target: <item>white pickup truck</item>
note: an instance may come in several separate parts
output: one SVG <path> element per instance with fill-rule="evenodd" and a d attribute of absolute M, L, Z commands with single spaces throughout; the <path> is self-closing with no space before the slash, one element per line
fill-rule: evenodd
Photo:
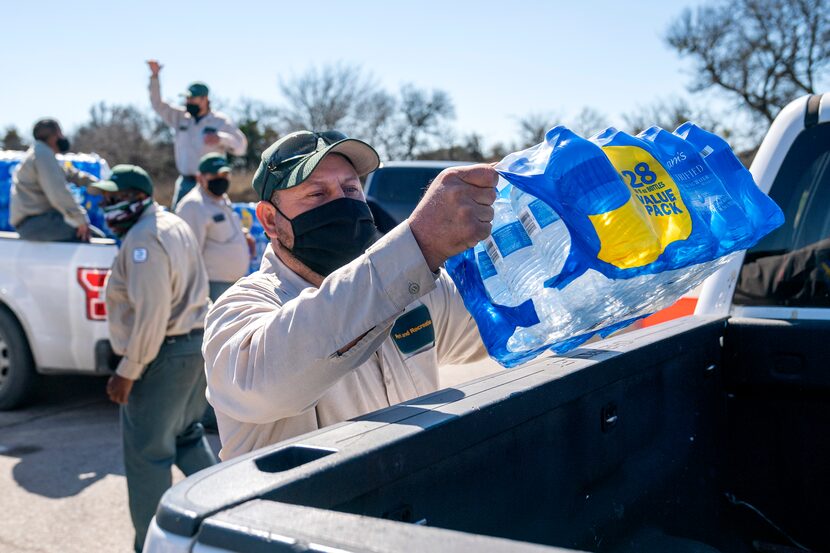
<path fill-rule="evenodd" d="M 539 552 L 591 551 L 609 553 L 830 551 L 826 506 L 830 485 L 830 437 L 825 420 L 830 401 L 830 372 L 827 367 L 830 326 L 830 94 L 800 98 L 783 110 L 772 126 L 751 168 L 756 181 L 783 209 L 786 223 L 706 281 L 694 315 L 597 342 L 559 357 L 542 356 L 526 364 L 254 451 L 195 474 L 170 489 L 161 501 L 144 548 L 145 553 L 260 551 L 265 552 Z"/>
<path fill-rule="evenodd" d="M 78 373 L 99 374 L 108 372 L 108 359 L 111 354 L 108 338 L 104 297 L 105 278 L 117 250 L 116 242 L 106 239 L 93 239 L 90 244 L 32 242 L 20 240 L 14 232 L 0 232 L 0 334 L 0 409 L 13 408 L 25 400 L 34 387 L 38 373 Z"/>

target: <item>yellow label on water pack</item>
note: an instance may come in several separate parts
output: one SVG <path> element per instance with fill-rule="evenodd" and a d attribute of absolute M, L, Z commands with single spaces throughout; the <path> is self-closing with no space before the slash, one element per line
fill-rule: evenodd
<path fill-rule="evenodd" d="M 656 260 L 663 251 L 661 244 L 639 202 L 632 196 L 625 204 L 613 210 L 604 213 L 588 216 L 600 240 L 600 250 L 597 256 L 600 260 L 622 269 L 641 267 Z"/>
<path fill-rule="evenodd" d="M 654 261 L 670 243 L 688 238 L 692 230 L 692 220 L 682 199 L 677 185 L 655 158 L 647 150 L 634 146 L 607 146 L 602 149 L 632 193 L 632 198 L 624 205 L 607 213 L 590 217 L 601 243 L 599 258 L 620 268 L 640 267 Z M 656 241 L 656 254 L 654 244 L 645 239 L 650 233 Z"/>

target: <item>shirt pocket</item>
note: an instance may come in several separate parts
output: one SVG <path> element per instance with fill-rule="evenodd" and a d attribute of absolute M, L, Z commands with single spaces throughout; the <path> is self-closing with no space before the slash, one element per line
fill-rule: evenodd
<path fill-rule="evenodd" d="M 209 226 L 207 236 L 209 240 L 220 243 L 226 243 L 231 241 L 237 232 L 233 225 L 237 224 L 234 218 L 225 213 L 220 212 L 212 214 Z"/>

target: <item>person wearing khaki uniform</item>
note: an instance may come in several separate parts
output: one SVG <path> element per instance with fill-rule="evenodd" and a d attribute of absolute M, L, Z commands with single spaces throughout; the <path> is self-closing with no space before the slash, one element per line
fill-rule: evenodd
<path fill-rule="evenodd" d="M 52 119 L 42 119 L 35 124 L 33 134 L 35 141 L 13 174 L 13 185 L 10 198 L 10 222 L 22 239 L 37 241 L 88 241 L 90 236 L 103 237 L 103 232 L 91 226 L 85 209 L 77 203 L 67 185 L 69 181 L 79 186 L 86 186 L 98 180 L 93 176 L 68 165 L 62 167 L 56 158 L 56 153 L 66 153 L 71 145 L 63 134 L 58 122 Z"/>
<path fill-rule="evenodd" d="M 107 385 L 107 393 L 111 400 L 121 405 L 121 423 L 130 512 L 135 531 L 135 550 L 141 551 L 148 527 L 161 496 L 171 485 L 171 468 L 174 464 L 188 476 L 216 462 L 199 421 L 206 407 L 203 362 L 200 352 L 205 314 L 208 306 L 208 284 L 206 272 L 194 237 L 186 223 L 176 216 L 160 209 L 152 198 L 152 182 L 142 168 L 131 165 L 114 166 L 109 180 L 96 183 L 90 188 L 102 192 L 105 218 L 109 227 L 122 241 L 106 284 L 106 301 L 112 349 L 122 357 Z"/>
<path fill-rule="evenodd" d="M 160 90 L 159 73 L 162 67 L 157 60 L 148 60 L 148 66 L 151 71 L 149 89 L 152 108 L 175 132 L 174 147 L 175 164 L 180 175 L 175 184 L 174 193 L 171 208 L 175 210 L 177 204 L 196 184 L 196 177 L 199 160 L 206 154 L 211 152 L 225 154 L 229 152 L 234 155 L 243 156 L 247 150 L 247 138 L 226 114 L 211 109 L 208 97 L 209 89 L 205 83 L 195 82 L 190 84 L 185 95 L 186 102 L 184 107 L 173 106 L 163 101 Z"/>
<path fill-rule="evenodd" d="M 235 282 L 248 273 L 250 263 L 252 240 L 235 212 L 226 193 L 229 186 L 229 177 L 231 170 L 225 157 L 219 154 L 206 154 L 199 163 L 198 186 L 192 190 L 177 204 L 176 214 L 188 223 L 198 242 L 208 274 L 211 300 L 216 301 L 221 294 Z"/>
<path fill-rule="evenodd" d="M 219 458 L 228 459 L 273 443 L 437 390 L 439 365 L 478 361 L 487 355 L 477 329 L 452 282 L 440 267 L 446 259 L 490 235 L 497 175 L 489 165 L 452 168 L 438 176 L 410 218 L 379 239 L 358 178 L 378 167 L 378 156 L 369 145 L 336 132 L 316 133 L 301 131 L 282 138 L 265 151 L 252 184 L 261 199 L 256 214 L 271 240 L 259 271 L 238 281 L 211 307 L 206 320 L 204 347 L 209 399 L 216 412 L 222 447 Z"/>

